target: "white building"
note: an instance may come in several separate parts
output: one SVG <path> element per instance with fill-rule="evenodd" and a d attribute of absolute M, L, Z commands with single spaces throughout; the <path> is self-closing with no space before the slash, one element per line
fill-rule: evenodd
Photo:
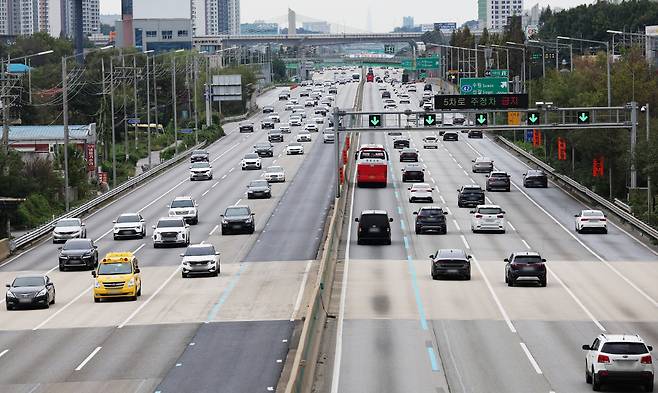
<path fill-rule="evenodd" d="M 240 0 L 205 0 L 205 34 L 210 36 L 224 34 L 232 34 L 237 35 L 240 31 Z M 197 28 L 196 35 L 204 35 L 201 30 Z M 200 15 L 199 7 L 195 7 L 195 12 Z M 197 15 L 196 19 L 197 21 L 201 18 Z M 200 23 L 195 22 L 194 25 L 200 25 Z"/>
<path fill-rule="evenodd" d="M 523 0 L 478 0 L 478 21 L 480 29 L 487 28 L 488 30 L 501 31 L 506 26 L 509 17 L 523 14 Z"/>
<path fill-rule="evenodd" d="M 30 35 L 36 32 L 48 30 L 48 0 L 0 0 L 0 35 Z"/>

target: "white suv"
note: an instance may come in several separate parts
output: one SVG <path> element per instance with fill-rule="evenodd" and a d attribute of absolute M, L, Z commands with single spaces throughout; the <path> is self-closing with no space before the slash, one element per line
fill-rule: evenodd
<path fill-rule="evenodd" d="M 603 212 L 599 210 L 583 210 L 578 214 L 574 215 L 575 219 L 575 228 L 576 232 L 581 233 L 587 230 L 592 231 L 600 231 L 605 234 L 607 233 L 607 219 Z"/>
<path fill-rule="evenodd" d="M 155 248 L 166 245 L 181 245 L 185 246 L 190 244 L 190 234 L 189 225 L 180 217 L 165 217 L 158 220 L 157 224 L 153 226 L 153 235 L 152 235 L 154 247 Z"/>
<path fill-rule="evenodd" d="M 495 231 L 504 233 L 506 224 L 505 213 L 499 205 L 478 205 L 474 210 L 470 211 L 471 215 L 471 229 L 473 233 L 481 231 Z"/>
<path fill-rule="evenodd" d="M 258 154 L 254 153 L 247 153 L 241 161 L 241 166 L 242 170 L 253 169 L 258 169 L 258 170 L 262 169 L 262 165 L 260 156 Z"/>
<path fill-rule="evenodd" d="M 179 254 L 182 258 L 181 267 L 182 277 L 185 278 L 193 274 L 198 274 L 202 273 L 209 274 L 216 277 L 220 272 L 220 263 L 219 252 L 216 252 L 214 246 L 209 244 L 196 244 L 188 246 L 188 247 L 185 253 Z"/>
<path fill-rule="evenodd" d="M 408 186 L 409 196 L 409 202 L 411 203 L 419 201 L 426 201 L 432 203 L 433 201 L 433 187 L 426 183 L 416 183 L 409 187 Z"/>
<path fill-rule="evenodd" d="M 423 148 L 426 149 L 438 149 L 438 138 L 435 136 L 428 136 L 423 139 Z"/>
<path fill-rule="evenodd" d="M 601 385 L 611 382 L 618 382 L 631 383 L 644 386 L 646 392 L 653 392 L 654 367 L 652 361 L 652 357 L 650 353 L 654 348 L 647 346 L 639 335 L 615 334 L 600 334 L 591 345 L 583 345 L 582 349 L 587 351 L 585 363 L 586 368 L 585 373 L 586 382 L 591 383 L 594 391 L 600 391 Z"/>
<path fill-rule="evenodd" d="M 196 201 L 190 196 L 186 196 L 182 197 L 176 197 L 169 206 L 169 210 L 168 215 L 171 217 L 179 217 L 192 224 L 198 224 L 198 205 Z"/>

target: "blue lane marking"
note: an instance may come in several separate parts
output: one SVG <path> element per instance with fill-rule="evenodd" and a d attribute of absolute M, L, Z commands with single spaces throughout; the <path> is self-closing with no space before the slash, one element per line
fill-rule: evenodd
<path fill-rule="evenodd" d="M 396 199 L 400 200 L 399 199 L 399 195 L 397 190 L 396 189 L 395 194 Z"/>
<path fill-rule="evenodd" d="M 246 267 L 246 263 L 241 263 L 240 267 L 235 276 L 224 290 L 221 295 L 217 303 L 213 307 L 208 314 L 207 321 L 213 321 L 219 312 L 221 308 L 236 285 L 241 275 L 244 271 Z"/>
<path fill-rule="evenodd" d="M 398 213 L 401 217 L 403 213 L 402 211 L 402 208 L 399 206 L 397 207 Z"/>
<path fill-rule="evenodd" d="M 429 355 L 432 371 L 439 371 L 438 362 L 436 356 L 432 347 L 427 347 L 428 357 Z"/>
<path fill-rule="evenodd" d="M 407 236 L 404 236 L 403 239 L 404 241 L 404 245 L 405 249 L 409 250 L 409 244 Z M 411 257 L 409 256 L 408 256 L 409 258 Z"/>
<path fill-rule="evenodd" d="M 404 233 L 405 230 L 405 225 L 404 220 L 401 220 L 400 223 L 401 228 Z"/>
<path fill-rule="evenodd" d="M 411 277 L 412 287 L 414 293 L 415 299 L 419 314 L 421 326 L 422 330 L 428 330 L 428 325 L 424 308 L 421 298 L 417 280 L 417 276 L 413 262 L 411 256 L 407 256 L 408 268 Z"/>

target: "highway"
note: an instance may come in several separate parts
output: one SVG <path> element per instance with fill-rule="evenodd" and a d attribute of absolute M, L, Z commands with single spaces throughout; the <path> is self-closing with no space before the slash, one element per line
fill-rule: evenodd
<path fill-rule="evenodd" d="M 521 176 L 529 167 L 492 141 L 486 133 L 484 139 L 468 139 L 460 132 L 458 142 L 439 142 L 439 150 L 422 150 L 422 138 L 439 132 L 412 131 L 404 133 L 419 151 L 427 182 L 436 187 L 434 204 L 447 208 L 448 233 L 444 235 L 415 235 L 413 212 L 425 203 L 408 203 L 407 183 L 401 183 L 401 167 L 390 136 L 380 133 L 362 133 L 357 143 L 381 143 L 390 154 L 388 187 L 384 188 L 351 188 L 351 208 L 342 238 L 345 243 L 339 296 L 337 327 L 331 352 L 326 380 L 317 382 L 321 392 L 506 392 L 584 392 L 593 389 L 585 381 L 583 344 L 590 344 L 599 333 L 639 333 L 649 345 L 658 343 L 658 253 L 612 223 L 607 234 L 576 234 L 573 215 L 586 207 L 550 182 L 548 189 L 524 189 Z M 470 209 L 457 207 L 457 188 L 466 184 L 485 185 L 486 175 L 471 173 L 471 160 L 479 156 L 491 156 L 497 169 L 511 173 L 512 192 L 487 192 L 487 202 L 498 204 L 507 212 L 508 225 L 505 234 L 473 234 L 470 229 Z M 547 259 L 548 283 L 546 288 L 530 285 L 508 287 L 504 280 L 504 260 L 513 251 L 537 250 Z M 463 248 L 473 257 L 471 280 L 431 280 L 429 256 L 439 248 Z M 365 209 L 384 209 L 392 216 L 392 246 L 357 245 L 355 219 Z M 364 111 L 384 111 L 376 83 L 367 83 L 364 89 Z M 423 87 L 419 84 L 417 94 L 407 108 L 417 110 Z M 624 387 L 617 390 L 612 391 L 644 391 Z"/>
<path fill-rule="evenodd" d="M 293 127 L 292 134 L 284 134 L 285 143 L 274 143 L 274 158 L 263 158 L 263 168 L 275 164 L 285 167 L 287 182 L 273 184 L 273 198 L 261 200 L 246 200 L 246 187 L 249 181 L 260 178 L 262 171 L 241 171 L 240 161 L 256 142 L 267 141 L 266 130 L 260 130 L 260 121 L 266 115 L 259 114 L 249 119 L 254 122 L 255 133 L 238 133 L 237 123 L 224 125 L 226 136 L 208 147 L 214 173 L 212 181 L 190 182 L 188 162 L 184 162 L 86 217 L 87 236 L 95 241 L 101 258 L 110 251 L 131 251 L 137 254 L 142 273 L 143 295 L 136 302 L 117 300 L 95 304 L 92 297 L 93 280 L 89 271 L 58 271 L 57 266 L 57 246 L 48 239 L 20 254 L 0 263 L 0 281 L 8 283 L 17 275 L 27 272 L 46 272 L 56 284 L 57 303 L 49 309 L 12 311 L 0 311 L 0 391 L 4 393 L 33 392 L 264 392 L 276 388 L 285 361 L 292 332 L 304 301 L 305 285 L 317 272 L 315 261 L 333 189 L 333 145 L 323 144 L 321 133 L 312 133 L 313 143 L 306 143 L 304 156 L 286 156 L 284 147 L 295 138 L 300 127 Z M 174 197 L 190 195 L 199 203 L 200 223 L 191 227 L 191 243 L 210 242 L 221 254 L 221 273 L 219 277 L 181 278 L 179 253 L 185 248 L 154 248 L 150 238 L 112 241 L 112 221 L 123 212 L 139 212 L 145 217 L 149 234 L 158 218 L 167 215 L 168 205 Z M 235 204 L 248 204 L 255 213 L 256 229 L 255 234 L 222 236 L 218 227 L 224 208 Z M 358 84 L 340 85 L 335 104 L 342 108 L 352 108 Z M 273 104 L 285 123 L 289 115 L 277 99 L 280 89 L 275 89 L 258 98 L 260 106 Z"/>

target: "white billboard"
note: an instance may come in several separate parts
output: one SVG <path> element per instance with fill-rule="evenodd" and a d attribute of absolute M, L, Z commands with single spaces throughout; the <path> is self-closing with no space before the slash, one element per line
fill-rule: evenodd
<path fill-rule="evenodd" d="M 242 87 L 241 76 L 239 73 L 234 75 L 213 75 L 212 82 L 212 100 L 216 102 L 219 101 L 242 101 Z"/>

